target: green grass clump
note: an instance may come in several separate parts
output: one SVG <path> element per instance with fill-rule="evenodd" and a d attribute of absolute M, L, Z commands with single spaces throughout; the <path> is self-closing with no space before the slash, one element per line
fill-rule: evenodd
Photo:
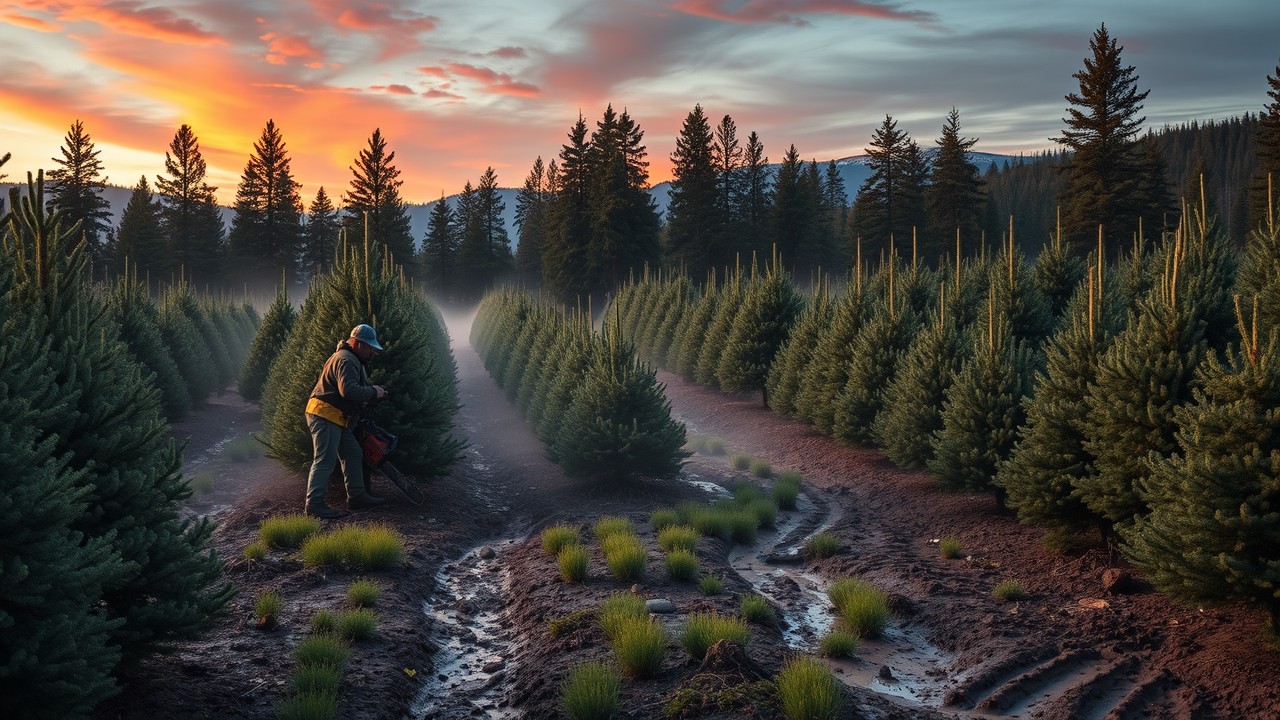
<path fill-rule="evenodd" d="M 717 537 L 723 540 L 728 541 L 732 539 L 732 528 L 726 514 L 718 508 L 694 502 L 687 502 L 680 505 L 678 509 L 681 515 L 683 524 L 693 527 L 701 536 Z"/>
<path fill-rule="evenodd" d="M 944 559 L 957 559 L 963 556 L 962 547 L 960 541 L 954 537 L 947 537 L 941 539 L 938 544 L 940 556 Z"/>
<path fill-rule="evenodd" d="M 263 456 L 264 447 L 259 443 L 250 437 L 240 437 L 228 444 L 224 451 L 224 455 L 233 462 L 243 462 Z"/>
<path fill-rule="evenodd" d="M 735 470 L 742 471 L 746 471 L 750 469 L 752 462 L 752 458 L 748 455 L 744 453 L 736 453 L 730 457 L 730 466 Z"/>
<path fill-rule="evenodd" d="M 561 711 L 571 720 L 609 720 L 616 713 L 618 705 L 619 679 L 617 672 L 611 667 L 605 664 L 596 662 L 586 662 L 573 667 L 561 687 Z"/>
<path fill-rule="evenodd" d="M 733 486 L 732 490 L 733 498 L 733 504 L 745 506 L 764 498 L 764 493 L 760 488 L 749 482 L 739 482 Z"/>
<path fill-rule="evenodd" d="M 544 551 L 548 556 L 558 556 L 564 547 L 570 545 L 576 545 L 581 543 L 581 536 L 578 526 L 563 524 L 558 524 L 547 528 L 541 533 L 541 544 Z"/>
<path fill-rule="evenodd" d="M 345 667 L 349 654 L 349 646 L 345 640 L 333 634 L 316 634 L 303 638 L 298 644 L 294 651 L 294 660 L 299 667 L 308 666 L 323 666 Z"/>
<path fill-rule="evenodd" d="M 680 639 L 681 646 L 695 659 L 702 660 L 710 646 L 722 639 L 730 639 L 745 647 L 751 637 L 745 621 L 738 618 L 722 616 L 713 613 L 692 613 L 688 618 Z"/>
<path fill-rule="evenodd" d="M 652 512 L 650 516 L 650 524 L 653 530 L 660 533 L 665 529 L 672 526 L 681 524 L 681 516 L 676 510 L 664 508 Z"/>
<path fill-rule="evenodd" d="M 819 650 L 821 655 L 838 658 L 849 658 L 855 656 L 859 643 L 859 638 L 854 634 L 844 630 L 836 629 L 831 631 L 821 639 Z"/>
<path fill-rule="evenodd" d="M 708 437 L 695 434 L 687 434 L 685 448 L 693 453 L 702 453 L 706 451 Z"/>
<path fill-rule="evenodd" d="M 753 545 L 756 541 L 759 522 L 756 514 L 748 509 L 724 511 L 729 524 L 731 537 L 734 542 L 744 545 Z"/>
<path fill-rule="evenodd" d="M 706 439 L 705 446 L 706 452 L 711 455 L 723 455 L 726 451 L 725 441 L 721 438 L 716 436 L 711 436 Z"/>
<path fill-rule="evenodd" d="M 840 685 L 831 670 L 813 657 L 799 656 L 787 661 L 776 678 L 776 682 L 784 714 L 790 720 L 833 720 L 839 716 L 842 699 Z"/>
<path fill-rule="evenodd" d="M 620 534 L 635 535 L 635 530 L 631 520 L 625 517 L 615 516 L 606 516 L 597 521 L 594 526 L 593 531 L 597 539 L 602 543 L 609 537 L 616 534 Z"/>
<path fill-rule="evenodd" d="M 614 578 L 621 581 L 638 579 L 644 575 L 646 557 L 646 551 L 643 544 L 637 536 L 631 534 L 615 533 L 607 537 L 603 542 L 603 547 L 606 564 Z"/>
<path fill-rule="evenodd" d="M 380 594 L 380 588 L 377 583 L 367 579 L 361 578 L 352 582 L 348 587 L 346 593 L 348 601 L 353 607 L 370 607 L 376 605 Z"/>
<path fill-rule="evenodd" d="M 267 518 L 260 525 L 259 533 L 261 540 L 269 547 L 297 549 L 306 540 L 320 531 L 321 524 L 319 519 L 302 514 L 291 514 Z"/>
<path fill-rule="evenodd" d="M 587 578 L 589 557 L 587 549 L 579 544 L 570 544 L 562 547 L 557 556 L 557 561 L 561 576 L 565 582 L 574 583 L 581 583 Z"/>
<path fill-rule="evenodd" d="M 752 475 L 759 478 L 768 478 L 772 476 L 772 469 L 771 465 L 768 461 L 761 459 L 751 459 L 749 468 Z"/>
<path fill-rule="evenodd" d="M 363 640 L 373 637 L 377 629 L 378 616 L 372 611 L 366 608 L 358 608 L 337 614 L 336 622 L 337 631 L 344 637 L 350 640 Z"/>
<path fill-rule="evenodd" d="M 260 561 L 265 559 L 268 554 L 268 548 L 263 542 L 254 542 L 245 547 L 243 553 L 245 558 L 252 561 Z"/>
<path fill-rule="evenodd" d="M 760 498 L 750 502 L 746 506 L 746 510 L 755 516 L 758 527 L 766 528 L 771 530 L 776 528 L 777 512 L 777 507 L 771 499 Z"/>
<path fill-rule="evenodd" d="M 395 529 L 385 524 L 347 525 L 325 533 L 311 536 L 303 544 L 301 549 L 304 565 L 313 566 L 348 565 L 365 569 L 390 569 L 398 566 L 403 562 L 405 551 L 403 539 Z"/>
<path fill-rule="evenodd" d="M 276 715 L 279 720 L 326 720 L 335 717 L 337 705 L 336 691 L 312 691 L 297 694 L 281 702 L 276 708 Z"/>
<path fill-rule="evenodd" d="M 772 491 L 772 497 L 779 510 L 795 510 L 797 506 L 797 500 L 801 484 L 801 476 L 797 472 L 789 471 L 780 474 L 774 483 Z"/>
<path fill-rule="evenodd" d="M 718 577 L 709 575 L 703 577 L 699 582 L 699 587 L 700 591 L 709 596 L 717 595 L 722 593 L 724 588 L 723 581 Z"/>
<path fill-rule="evenodd" d="M 699 534 L 696 528 L 684 525 L 670 525 L 659 531 L 657 537 L 658 545 L 663 551 L 668 552 L 679 549 L 691 552 L 695 550 L 699 539 Z"/>
<path fill-rule="evenodd" d="M 202 471 L 190 477 L 187 482 L 189 486 L 194 493 L 203 493 L 211 491 L 214 487 L 215 483 L 215 478 L 213 473 L 209 471 Z"/>
<path fill-rule="evenodd" d="M 548 621 L 548 633 L 552 638 L 556 638 L 569 632 L 586 626 L 596 618 L 596 613 L 589 609 L 581 609 L 562 616 L 555 617 Z"/>
<path fill-rule="evenodd" d="M 828 532 L 821 532 L 812 536 L 805 541 L 804 548 L 805 553 L 810 557 L 820 559 L 830 557 L 838 552 L 841 546 L 840 541 L 832 534 Z"/>
<path fill-rule="evenodd" d="M 884 593 L 866 581 L 856 578 L 850 578 L 837 581 L 828 589 L 828 595 L 846 630 L 861 638 L 878 637 L 889 622 L 888 600 Z"/>
<path fill-rule="evenodd" d="M 255 615 L 260 626 L 269 627 L 274 627 L 278 620 L 283 607 L 283 599 L 279 592 L 271 590 L 259 593 L 255 599 Z"/>
<path fill-rule="evenodd" d="M 312 617 L 310 625 L 313 633 L 318 634 L 330 634 L 336 632 L 337 628 L 337 615 L 332 611 L 324 609 L 317 611 Z"/>
<path fill-rule="evenodd" d="M 311 693 L 336 693 L 341 681 L 343 669 L 336 665 L 311 665 L 298 667 L 291 679 L 291 683 L 296 693 L 300 695 Z"/>
<path fill-rule="evenodd" d="M 602 629 L 607 637 L 611 640 L 615 637 L 618 629 L 626 620 L 637 618 L 648 618 L 645 600 L 637 595 L 624 592 L 610 594 L 601 605 L 597 613 L 598 619 Z"/>
<path fill-rule="evenodd" d="M 999 583 L 993 588 L 992 595 L 998 599 L 1008 601 L 1016 601 L 1024 599 L 1028 595 L 1020 583 L 1014 580 L 1004 580 Z"/>
<path fill-rule="evenodd" d="M 699 571 L 698 558 L 690 551 L 683 549 L 676 549 L 667 554 L 665 562 L 668 575 L 675 580 L 690 582 L 698 578 Z"/>
<path fill-rule="evenodd" d="M 757 594 L 742 596 L 740 607 L 740 613 L 745 620 L 752 623 L 771 626 L 777 623 L 777 617 L 773 608 L 766 598 Z"/>
<path fill-rule="evenodd" d="M 660 668 L 665 657 L 666 637 L 661 623 L 648 617 L 638 618 L 625 618 L 616 628 L 612 643 L 620 667 L 625 675 L 632 679 L 644 678 L 655 674 Z"/>

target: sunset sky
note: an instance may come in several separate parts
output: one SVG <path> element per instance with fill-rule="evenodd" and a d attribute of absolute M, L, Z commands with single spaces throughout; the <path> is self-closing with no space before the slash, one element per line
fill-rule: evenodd
<path fill-rule="evenodd" d="M 321 184 L 337 199 L 348 188 L 352 158 L 380 126 L 403 174 L 405 200 L 422 202 L 455 192 L 493 165 L 503 186 L 519 186 L 537 156 L 554 157 L 580 110 L 592 125 L 608 103 L 627 108 L 646 133 L 653 183 L 669 179 L 669 156 L 684 116 L 699 102 L 712 119 L 732 114 L 743 136 L 756 129 L 775 162 L 793 142 L 803 157 L 824 160 L 863 153 L 876 126 L 890 113 L 923 146 L 933 145 L 948 109 L 958 107 L 964 135 L 981 139 L 976 149 L 1004 154 L 1051 148 L 1093 31 L 1104 21 L 1150 94 L 1145 109 L 1150 126 L 1258 112 L 1266 102 L 1266 78 L 1280 62 L 1280 3 L 1267 0 L 906 0 L 899 2 L 824 0 L 473 0 L 360 2 L 339 0 L 223 0 L 216 2 L 109 0 L 6 0 L 0 7 L 0 150 L 14 153 L 5 170 L 11 181 L 38 167 L 49 168 L 73 119 L 82 119 L 100 151 L 112 184 L 130 185 L 163 172 L 163 153 L 180 123 L 193 125 L 223 202 L 230 202 L 253 144 L 269 117 L 282 129 L 306 203 Z"/>

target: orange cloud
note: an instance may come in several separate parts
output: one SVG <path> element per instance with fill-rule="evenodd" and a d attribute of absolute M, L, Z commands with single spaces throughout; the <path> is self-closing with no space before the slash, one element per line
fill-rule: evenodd
<path fill-rule="evenodd" d="M 413 12 L 407 12 L 398 18 L 386 4 L 378 3 L 368 7 L 344 10 L 337 19 L 339 26 L 362 31 L 371 31 L 392 28 L 404 28 L 416 33 L 433 31 L 437 26 L 438 18 Z"/>
<path fill-rule="evenodd" d="M 371 86 L 371 90 L 387 92 L 393 94 L 410 95 L 414 95 L 415 93 L 412 89 L 407 86 L 400 84 L 389 84 L 391 85 L 379 86 Z"/>
<path fill-rule="evenodd" d="M 102 26 L 106 31 L 159 40 L 172 43 L 225 45 L 227 41 L 215 33 L 206 30 L 194 21 L 164 7 L 148 6 L 143 3 L 130 0 L 110 0 L 106 2 L 87 1 L 44 6 L 54 11 L 58 20 L 66 22 L 91 22 Z"/>
<path fill-rule="evenodd" d="M 539 88 L 531 84 L 514 80 L 509 74 L 499 73 L 491 69 L 463 63 L 451 63 L 446 66 L 449 71 L 458 76 L 478 82 L 487 91 L 491 93 L 521 97 L 536 97 L 540 92 Z"/>
<path fill-rule="evenodd" d="M 522 47 L 508 46 L 504 46 L 491 51 L 485 54 L 485 55 L 503 59 L 516 59 L 528 57 L 527 51 Z"/>
<path fill-rule="evenodd" d="M 936 19 L 933 13 L 901 10 L 894 5 L 854 0 L 749 0 L 741 5 L 725 0 L 678 0 L 667 7 L 688 14 L 737 24 L 776 24 L 809 25 L 803 15 L 828 14 L 859 16 L 879 19 L 918 22 L 931 22 Z"/>
<path fill-rule="evenodd" d="M 63 27 L 38 18 L 28 16 L 11 12 L 0 15 L 0 21 L 20 27 L 41 32 L 61 32 Z"/>
<path fill-rule="evenodd" d="M 323 67 L 325 58 L 323 52 L 313 46 L 306 37 L 298 35 L 286 35 L 274 32 L 270 32 L 263 35 L 258 38 L 268 44 L 266 59 L 270 64 L 283 65 L 295 59 L 310 67 Z"/>

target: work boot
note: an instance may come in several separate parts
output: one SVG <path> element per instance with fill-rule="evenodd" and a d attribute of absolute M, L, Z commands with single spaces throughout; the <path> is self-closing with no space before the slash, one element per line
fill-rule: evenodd
<path fill-rule="evenodd" d="M 342 516 L 342 513 L 338 510 L 329 506 L 323 502 L 306 504 L 305 513 L 310 516 L 325 519 L 334 519 Z"/>
<path fill-rule="evenodd" d="M 350 510 L 357 510 L 375 507 L 384 503 L 385 499 L 380 497 L 374 496 L 367 492 L 363 492 L 350 498 L 348 504 Z"/>

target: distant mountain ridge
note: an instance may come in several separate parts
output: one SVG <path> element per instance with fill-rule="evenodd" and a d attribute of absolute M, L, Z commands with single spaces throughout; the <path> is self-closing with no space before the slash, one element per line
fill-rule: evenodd
<path fill-rule="evenodd" d="M 844 182 L 846 192 L 850 203 L 871 172 L 869 165 L 870 156 L 865 154 L 836 159 L 837 170 Z M 516 203 L 519 193 L 518 188 L 499 188 L 498 193 L 505 206 L 502 216 L 513 252 L 517 244 L 518 230 L 515 223 Z M 439 200 L 423 203 L 406 203 L 415 242 L 420 244 L 428 229 L 430 214 Z M 102 195 L 111 203 L 112 225 L 118 226 L 120 217 L 132 193 L 130 188 L 108 186 Z M 969 157 L 983 175 L 993 163 L 999 169 L 1006 162 L 1018 162 L 1019 157 L 978 152 L 970 152 Z M 667 181 L 652 186 L 649 191 L 660 213 L 665 215 L 670 202 L 671 183 Z M 226 229 L 230 229 L 234 211 L 229 207 L 222 207 L 222 216 Z M 457 193 L 443 200 L 456 209 L 458 197 Z M 0 183 L 5 198 L 14 183 Z M 936 148 L 925 148 L 925 155 L 931 157 Z M 775 163 L 768 166 L 775 174 L 780 165 Z M 822 172 L 830 161 L 819 161 Z"/>

